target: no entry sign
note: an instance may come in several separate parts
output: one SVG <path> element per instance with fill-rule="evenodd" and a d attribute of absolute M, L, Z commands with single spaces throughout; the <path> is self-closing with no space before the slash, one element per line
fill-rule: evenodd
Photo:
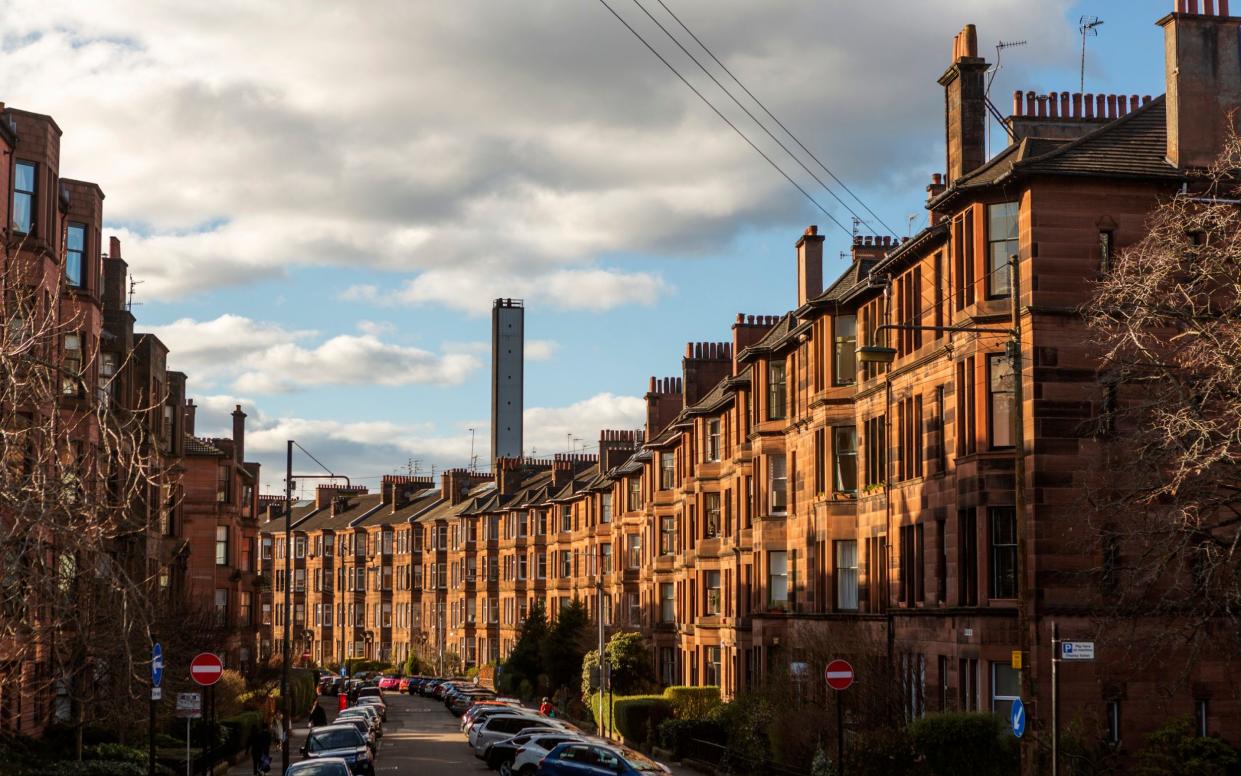
<path fill-rule="evenodd" d="M 854 680 L 854 671 L 850 663 L 841 659 L 837 659 L 830 662 L 825 669 L 825 679 L 828 686 L 833 690 L 842 691 L 850 687 Z"/>
<path fill-rule="evenodd" d="M 211 653 L 200 653 L 194 657 L 190 665 L 190 676 L 198 685 L 206 686 L 214 685 L 221 678 L 223 667 L 222 663 L 218 657 Z"/>

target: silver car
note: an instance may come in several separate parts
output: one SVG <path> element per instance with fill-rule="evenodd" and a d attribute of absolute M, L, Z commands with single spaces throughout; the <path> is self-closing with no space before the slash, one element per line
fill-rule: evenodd
<path fill-rule="evenodd" d="M 305 760 L 291 764 L 284 776 L 352 776 L 349 765 L 343 758 L 335 757 L 320 758 Z"/>
<path fill-rule="evenodd" d="M 310 730 L 305 743 L 299 750 L 303 757 L 313 760 L 338 758 L 344 761 L 355 776 L 374 776 L 375 772 L 372 750 L 362 733 L 354 725 L 327 725 Z"/>
<path fill-rule="evenodd" d="M 519 715 L 498 715 L 492 716 L 473 727 L 470 733 L 470 742 L 476 757 L 482 758 L 488 745 L 495 742 L 507 739 L 519 733 L 530 732 L 540 729 L 562 729 L 550 719 Z"/>

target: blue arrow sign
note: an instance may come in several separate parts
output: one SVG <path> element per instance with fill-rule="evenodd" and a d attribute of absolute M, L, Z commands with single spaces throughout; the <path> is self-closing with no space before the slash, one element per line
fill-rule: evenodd
<path fill-rule="evenodd" d="M 342 664 L 340 668 L 340 677 L 348 677 L 348 671 L 346 666 Z"/>
<path fill-rule="evenodd" d="M 161 686 L 164 665 L 161 644 L 155 643 L 152 648 L 151 670 L 152 672 L 152 686 L 156 688 Z"/>
<path fill-rule="evenodd" d="M 1023 736 L 1026 726 L 1026 715 L 1023 703 L 1020 699 L 1015 699 L 1010 710 L 1010 725 L 1015 737 L 1020 738 Z"/>

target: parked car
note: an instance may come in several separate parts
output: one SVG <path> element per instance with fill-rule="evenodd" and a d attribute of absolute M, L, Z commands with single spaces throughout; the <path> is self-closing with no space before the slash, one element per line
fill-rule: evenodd
<path fill-rule="evenodd" d="M 397 688 L 401 680 L 397 677 L 393 676 L 384 676 L 379 679 L 378 686 L 381 690 L 392 690 Z"/>
<path fill-rule="evenodd" d="M 382 699 L 384 696 L 383 690 L 377 686 L 363 686 L 359 688 L 358 697 L 360 699 L 364 697 L 377 697 Z"/>
<path fill-rule="evenodd" d="M 363 735 L 370 750 L 373 756 L 377 753 L 378 743 L 378 736 L 369 719 L 364 716 L 355 714 L 346 714 L 342 713 L 336 720 L 340 724 L 354 727 L 359 733 Z"/>
<path fill-rule="evenodd" d="M 304 760 L 290 764 L 289 768 L 285 772 L 285 776 L 351 776 L 351 771 L 349 765 L 343 758 L 335 757 L 324 757 Z"/>
<path fill-rule="evenodd" d="M 491 692 L 466 692 L 458 693 L 449 698 L 446 704 L 450 712 L 460 717 L 471 707 L 479 703 L 494 700 L 495 696 Z"/>
<path fill-rule="evenodd" d="M 551 720 L 534 716 L 520 715 L 496 715 L 474 725 L 470 732 L 468 739 L 476 757 L 482 758 L 488 744 L 509 738 L 517 734 L 540 728 L 553 729 L 557 727 Z"/>
<path fill-rule="evenodd" d="M 471 708 L 462 719 L 462 730 L 468 735 L 472 728 L 491 716 L 521 714 L 535 718 L 543 718 L 533 710 L 510 706 L 505 704 L 476 704 L 482 706 L 481 708 Z"/>
<path fill-rule="evenodd" d="M 539 761 L 536 771 L 537 776 L 580 776 L 585 773 L 612 773 L 624 776 L 634 776 L 640 774 L 671 774 L 670 770 L 665 766 L 629 748 L 585 742 L 567 742 L 558 745 Z"/>
<path fill-rule="evenodd" d="M 396 689 L 398 693 L 410 693 L 410 686 L 412 679 L 409 677 L 403 677 L 398 682 Z"/>
<path fill-rule="evenodd" d="M 309 731 L 305 744 L 300 749 L 301 756 L 308 759 L 341 758 L 356 776 L 371 776 L 375 775 L 373 752 L 363 734 L 353 725 L 327 725 Z"/>
<path fill-rule="evenodd" d="M 359 702 L 357 705 L 349 707 L 341 712 L 342 715 L 348 713 L 354 715 L 360 715 L 366 718 L 376 732 L 377 738 L 382 736 L 382 729 L 383 719 L 378 710 L 371 705 Z"/>
<path fill-rule="evenodd" d="M 514 737 L 510 740 L 524 739 L 513 753 L 513 759 L 506 761 L 502 760 L 495 766 L 500 772 L 500 776 L 532 776 L 539 768 L 539 761 L 545 758 L 548 752 L 569 741 L 595 741 L 584 736 L 577 736 L 566 733 L 553 733 L 549 730 Z M 501 741 L 492 747 L 503 746 L 509 741 Z M 492 765 L 489 759 L 487 765 Z"/>
<path fill-rule="evenodd" d="M 513 776 L 521 773 L 516 759 L 520 756 L 526 758 L 523 762 L 531 774 L 537 767 L 537 761 L 558 744 L 583 739 L 568 733 L 540 731 L 531 733 L 522 733 L 505 740 L 495 742 L 488 746 L 484 752 L 483 759 L 489 767 L 500 772 L 501 776 Z"/>
<path fill-rule="evenodd" d="M 382 721 L 387 722 L 387 706 L 383 699 L 375 696 L 362 696 L 358 698 L 357 707 L 370 707 L 375 709 L 378 713 Z"/>

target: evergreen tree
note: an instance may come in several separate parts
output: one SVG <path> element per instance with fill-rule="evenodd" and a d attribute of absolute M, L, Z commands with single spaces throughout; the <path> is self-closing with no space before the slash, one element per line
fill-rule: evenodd
<path fill-rule="evenodd" d="M 645 638 L 638 632 L 618 632 L 613 635 L 606 645 L 605 650 L 608 667 L 611 673 L 612 688 L 615 693 L 623 695 L 637 694 L 649 691 L 656 684 L 654 671 L 650 656 L 650 648 Z"/>
<path fill-rule="evenodd" d="M 550 688 L 557 689 L 564 687 L 572 688 L 579 682 L 583 658 L 589 647 L 590 623 L 585 606 L 576 598 L 562 608 L 554 625 L 543 642 L 541 651 L 543 671 L 547 674 Z"/>
<path fill-rule="evenodd" d="M 503 665 L 502 675 L 505 686 L 515 692 L 524 680 L 529 682 L 531 686 L 537 686 L 537 680 L 542 668 L 542 647 L 548 635 L 548 623 L 542 602 L 536 602 L 531 608 L 522 626 L 519 637 L 508 658 Z"/>

